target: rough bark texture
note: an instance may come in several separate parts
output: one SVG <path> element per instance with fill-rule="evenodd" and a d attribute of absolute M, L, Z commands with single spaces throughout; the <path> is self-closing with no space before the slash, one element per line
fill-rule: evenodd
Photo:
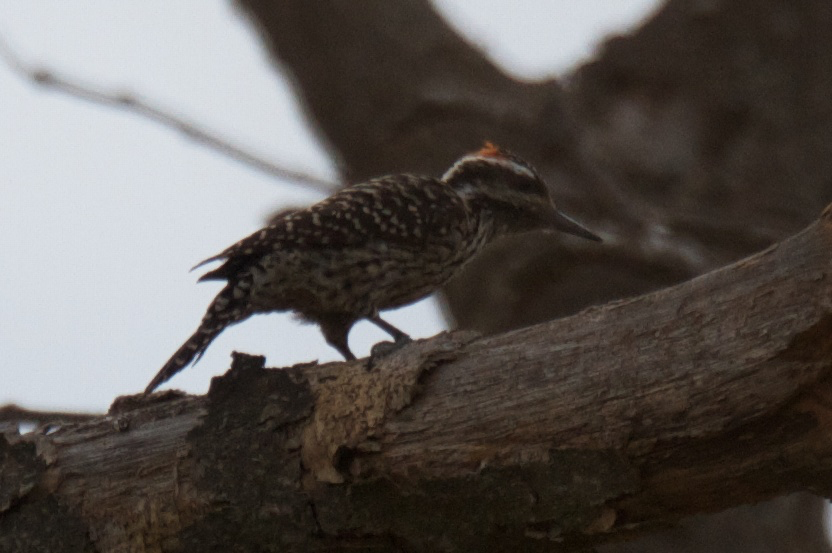
<path fill-rule="evenodd" d="M 699 275 L 764 247 L 806 225 L 832 196 L 832 5 L 826 0 L 671 1 L 631 36 L 610 39 L 595 59 L 564 80 L 529 83 L 508 78 L 450 30 L 423 0 L 391 2 L 237 0 L 261 33 L 276 60 L 292 74 L 309 115 L 352 180 L 401 169 L 440 173 L 451 159 L 489 138 L 533 161 L 552 184 L 563 206 L 595 229 L 605 230 L 608 248 L 590 250 L 576 241 L 543 236 L 525 236 L 492 248 L 445 289 L 446 310 L 459 327 L 493 334 L 573 313 L 586 306 L 654 290 Z M 748 510 L 718 515 L 709 522 L 698 519 L 661 543 L 674 550 L 713 551 L 713 543 L 727 544 L 725 551 L 829 551 L 822 538 L 825 501 L 802 498 L 760 508 L 756 526 Z M 768 536 L 762 544 L 736 541 L 742 535 Z M 644 551 L 661 550 L 655 542 L 642 544 Z M 789 531 L 783 520 L 802 521 Z"/>
<path fill-rule="evenodd" d="M 108 416 L 21 437 L 6 430 L 0 440 L 0 551 L 543 550 L 573 549 L 657 529 L 691 514 L 714 511 L 803 489 L 828 496 L 832 482 L 829 253 L 830 223 L 826 220 L 802 235 L 752 260 L 675 288 L 525 330 L 474 341 L 465 333 L 446 336 L 405 349 L 373 374 L 345 364 L 263 371 L 255 358 L 241 357 L 205 398 L 158 395 L 151 402 L 121 399 Z M 826 0 L 671 1 L 635 34 L 610 41 L 596 59 L 562 82 L 521 83 L 507 77 L 449 29 L 424 0 L 371 1 L 339 0 L 237 0 L 296 84 L 309 115 L 352 181 L 391 171 L 442 172 L 451 160 L 489 138 L 533 161 L 553 186 L 563 207 L 606 235 L 608 247 L 589 251 L 576 241 L 529 235 L 493 248 L 446 289 L 447 310 L 461 327 L 492 334 L 577 312 L 582 307 L 655 290 L 709 271 L 765 246 L 805 225 L 832 197 L 832 5 Z M 605 551 L 826 551 L 819 499 L 793 495 L 768 505 L 683 520 L 682 529 L 605 547 Z"/>
<path fill-rule="evenodd" d="M 361 361 L 263 370 L 264 358 L 238 355 L 228 375 L 215 379 L 207 397 L 185 396 L 171 392 L 120 398 L 105 417 L 50 427 L 22 436 L 7 431 L 0 441 L 0 551 L 509 551 L 573 551 L 662 527 L 690 514 L 714 511 L 804 489 L 828 495 L 832 487 L 832 205 L 819 221 L 798 235 L 751 258 L 678 286 L 518 331 L 482 338 L 463 331 L 415 343 L 383 359 L 372 372 Z"/>

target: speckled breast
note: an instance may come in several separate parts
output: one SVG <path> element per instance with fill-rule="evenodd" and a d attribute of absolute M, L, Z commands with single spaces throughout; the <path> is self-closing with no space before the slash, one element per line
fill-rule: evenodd
<path fill-rule="evenodd" d="M 277 252 L 251 273 L 254 280 L 252 304 L 261 310 L 290 309 L 309 316 L 322 313 L 350 313 L 359 316 L 370 316 L 378 311 L 402 306 L 418 300 L 432 293 L 449 279 L 484 246 L 486 239 L 478 233 L 471 234 L 455 231 L 446 240 L 438 241 L 418 250 L 383 241 L 371 242 L 359 248 L 299 249 Z"/>

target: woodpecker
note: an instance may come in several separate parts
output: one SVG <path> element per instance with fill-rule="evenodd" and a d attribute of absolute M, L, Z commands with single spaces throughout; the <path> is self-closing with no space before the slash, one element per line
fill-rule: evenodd
<path fill-rule="evenodd" d="M 488 142 L 482 149 L 459 159 L 441 178 L 408 174 L 389 175 L 346 187 L 313 206 L 283 213 L 274 222 L 194 267 L 221 260 L 223 264 L 200 277 L 199 281 L 218 280 L 227 282 L 208 308 L 196 332 L 173 354 L 145 389 L 146 394 L 201 357 L 213 339 L 227 327 L 258 313 L 291 311 L 306 321 L 318 324 L 326 341 L 347 360 L 355 360 L 347 339 L 352 326 L 359 320 L 367 319 L 390 335 L 398 345 L 411 340 L 407 334 L 381 318 L 378 312 L 410 304 L 437 290 L 490 242 L 502 236 L 536 230 L 557 230 L 599 242 L 600 238 L 558 210 L 543 180 L 528 163 Z"/>

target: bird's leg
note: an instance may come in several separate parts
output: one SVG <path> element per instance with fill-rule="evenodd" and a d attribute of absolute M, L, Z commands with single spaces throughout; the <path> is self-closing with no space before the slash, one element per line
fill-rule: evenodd
<path fill-rule="evenodd" d="M 393 337 L 396 343 L 406 343 L 412 341 L 409 335 L 408 335 L 396 327 L 380 318 L 380 316 L 376 315 L 368 318 L 368 320 L 387 333 L 392 337 Z"/>
<path fill-rule="evenodd" d="M 376 344 L 372 347 L 369 359 L 367 365 L 367 370 L 371 370 L 377 363 L 382 358 L 396 351 L 412 341 L 409 335 L 382 319 L 377 314 L 368 318 L 368 320 L 392 336 L 395 342 L 382 341 Z"/>
<path fill-rule="evenodd" d="M 355 321 L 351 317 L 331 316 L 318 321 L 319 325 L 327 343 L 337 350 L 348 362 L 357 359 L 351 351 L 348 345 L 348 335 L 351 328 Z"/>

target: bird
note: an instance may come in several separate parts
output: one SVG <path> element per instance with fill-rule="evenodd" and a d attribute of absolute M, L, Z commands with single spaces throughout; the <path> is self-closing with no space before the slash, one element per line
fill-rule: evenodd
<path fill-rule="evenodd" d="M 223 264 L 201 276 L 198 281 L 218 280 L 227 283 L 209 306 L 197 330 L 165 363 L 145 389 L 147 395 L 204 354 L 211 341 L 227 328 L 255 314 L 290 311 L 304 321 L 318 324 L 326 341 L 348 361 L 357 359 L 348 346 L 348 335 L 354 323 L 366 319 L 390 335 L 397 346 L 410 342 L 409 335 L 381 318 L 378 312 L 411 304 L 438 289 L 491 242 L 503 236 L 538 230 L 563 232 L 598 242 L 602 239 L 558 209 L 544 181 L 529 163 L 488 141 L 483 147 L 458 159 L 440 178 L 413 174 L 392 174 L 351 185 L 308 207 L 282 212 L 268 225 L 193 268 L 219 261 Z"/>

